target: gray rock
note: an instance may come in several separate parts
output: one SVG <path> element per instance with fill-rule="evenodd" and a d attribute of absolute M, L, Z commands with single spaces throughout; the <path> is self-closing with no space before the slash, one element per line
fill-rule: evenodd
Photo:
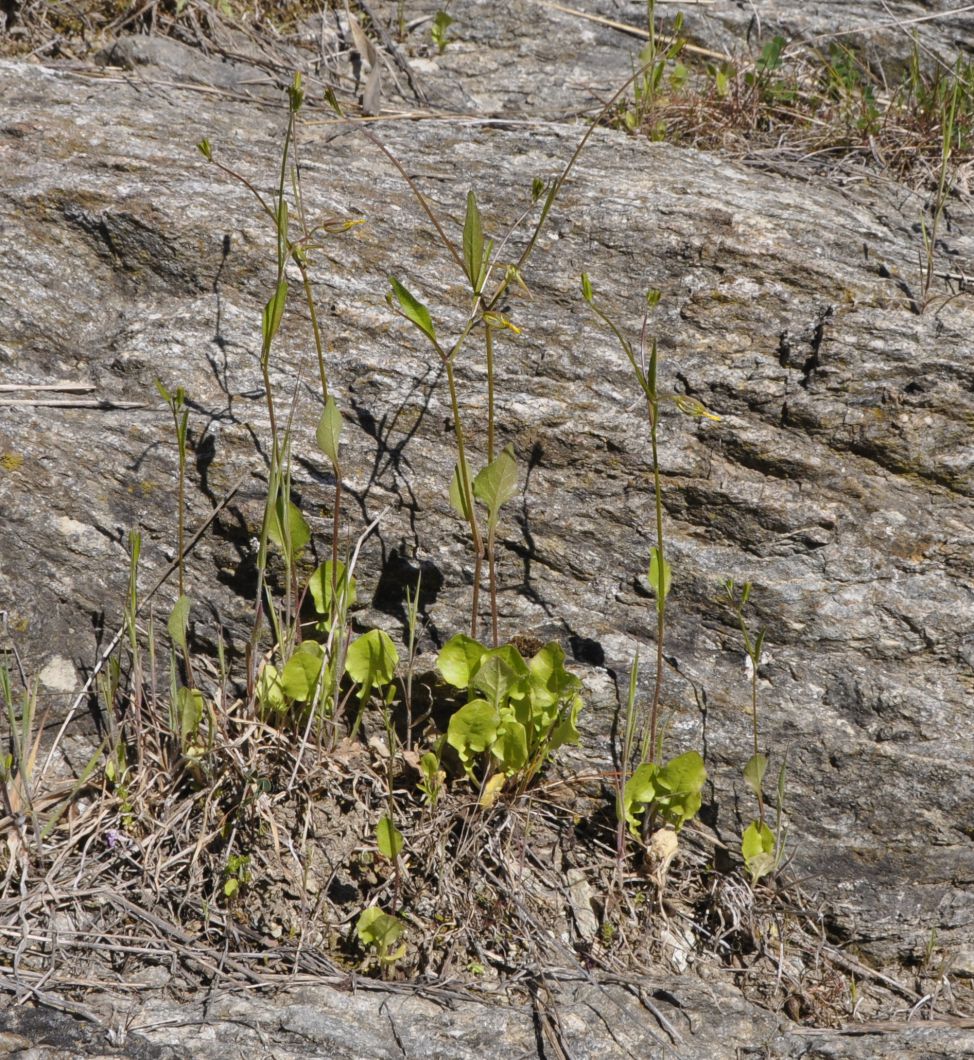
<path fill-rule="evenodd" d="M 721 421 L 693 421 L 667 405 L 660 430 L 673 575 L 665 689 L 672 751 L 703 746 L 712 778 L 708 819 L 730 847 L 752 811 L 738 771 L 749 754 L 748 686 L 734 617 L 715 600 L 725 577 L 753 580 L 754 625 L 769 627 L 760 680 L 763 738 L 776 765 L 788 758 L 787 808 L 796 871 L 822 900 L 833 937 L 850 941 L 865 960 L 893 968 L 922 957 L 932 937 L 947 959 L 974 944 L 971 699 L 974 373 L 971 367 L 974 302 L 968 292 L 916 314 L 921 198 L 880 180 L 842 188 L 761 173 L 716 157 L 597 130 L 556 206 L 527 275 L 532 298 L 512 297 L 509 314 L 525 331 L 498 349 L 500 440 L 514 444 L 526 488 L 501 530 L 502 630 L 560 637 L 594 689 L 623 679 L 634 651 L 652 659 L 652 605 L 643 577 L 654 527 L 645 424 L 627 362 L 578 297 L 578 273 L 588 270 L 604 303 L 635 335 L 645 288 L 660 287 L 661 386 L 703 401 Z M 259 516 L 267 426 L 258 361 L 260 310 L 273 285 L 273 240 L 248 193 L 204 163 L 192 146 L 201 138 L 267 193 L 273 188 L 283 112 L 172 84 L 170 44 L 121 43 L 138 81 L 12 62 L 0 63 L 0 321 L 2 380 L 29 387 L 68 379 L 94 388 L 66 405 L 0 403 L 0 598 L 8 636 L 43 684 L 43 705 L 63 713 L 119 622 L 127 577 L 125 534 L 143 531 L 143 588 L 167 569 L 175 541 L 175 446 L 153 382 L 184 386 L 193 402 L 189 527 L 198 526 L 233 485 L 244 484 L 188 564 L 202 644 L 246 628 L 254 534 Z M 420 564 L 437 586 L 427 609 L 427 648 L 465 626 L 471 564 L 445 492 L 453 460 L 445 388 L 429 351 L 383 302 L 390 272 L 427 301 L 442 330 L 461 319 L 458 277 L 401 180 L 371 145 L 316 111 L 300 130 L 309 216 L 366 216 L 367 225 L 326 242 L 315 273 L 334 387 L 346 420 L 349 532 L 389 507 L 360 564 L 368 620 L 396 627 L 398 585 Z M 490 119 L 584 110 L 628 73 L 634 42 L 559 12 L 511 2 L 462 13 L 446 53 L 413 63 L 435 103 L 474 110 L 465 120 L 379 123 L 375 128 L 459 236 L 467 187 L 476 188 L 490 234 L 502 235 L 528 205 L 531 179 L 555 176 L 581 136 L 578 124 Z M 970 1055 L 971 1035 L 965 1028 L 912 1028 L 881 1039 L 789 1032 L 734 991 L 686 979 L 666 985 L 703 1028 L 680 1055 L 718 1056 L 729 1042 L 783 1056 Z M 295 487 L 322 541 L 331 486 L 314 448 L 315 372 L 307 327 L 289 317 L 271 371 L 282 402 L 295 398 Z M 283 1055 L 399 1055 L 390 1022 L 369 993 L 359 1041 L 342 1038 L 350 998 L 325 993 L 310 1003 L 270 1007 Z M 519 1051 L 536 1048 L 530 1014 L 477 1009 L 454 1038 L 445 1017 L 428 1024 L 432 1055 L 482 1055 L 497 1025 Z M 941 273 L 970 274 L 974 252 L 970 200 L 952 197 L 938 255 Z M 723 2 L 691 13 L 701 41 L 724 49 L 751 9 Z M 457 365 L 473 450 L 482 454 L 485 428 L 482 364 L 467 358 Z M 610 769 L 611 699 L 590 703 L 580 764 Z M 944 54 L 972 32 L 958 19 L 917 25 Z M 572 1055 L 614 1055 L 580 1014 Z M 636 1049 L 664 1048 L 646 1015 L 631 1018 Z M 806 34 L 832 27 L 825 5 L 804 6 Z M 780 5 L 775 17 L 792 26 L 800 5 Z M 175 591 L 167 584 L 155 608 L 164 615 Z M 71 754 L 85 760 L 82 719 Z M 66 397 L 24 390 L 17 400 Z"/>

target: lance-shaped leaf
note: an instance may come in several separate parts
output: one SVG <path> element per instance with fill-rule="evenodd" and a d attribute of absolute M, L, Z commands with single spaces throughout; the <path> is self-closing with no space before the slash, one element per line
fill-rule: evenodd
<path fill-rule="evenodd" d="M 650 551 L 650 564 L 647 577 L 649 584 L 657 599 L 658 607 L 661 607 L 669 593 L 671 585 L 671 565 L 662 557 L 659 548 L 653 547 Z"/>
<path fill-rule="evenodd" d="M 474 193 L 471 189 L 467 197 L 466 213 L 463 234 L 463 256 L 465 272 L 475 293 L 480 294 L 486 274 L 490 248 L 485 252 L 481 217 Z"/>
<path fill-rule="evenodd" d="M 326 401 L 316 432 L 316 440 L 320 449 L 328 458 L 334 467 L 338 468 L 340 436 L 342 428 L 342 417 L 333 398 L 329 395 Z"/>
<path fill-rule="evenodd" d="M 262 334 L 264 351 L 268 350 L 274 337 L 278 331 L 285 307 L 287 295 L 287 281 L 282 278 L 275 292 L 265 305 L 262 320 Z"/>
<path fill-rule="evenodd" d="M 394 277 L 390 277 L 390 283 L 397 302 L 404 315 L 435 343 L 436 339 L 435 331 L 429 311 L 425 305 L 418 300 Z"/>
<path fill-rule="evenodd" d="M 378 823 L 376 829 L 376 837 L 378 849 L 383 856 L 392 861 L 398 857 L 402 850 L 404 842 L 403 835 L 395 826 L 394 822 L 387 816 L 383 816 Z"/>
<path fill-rule="evenodd" d="M 188 655 L 187 642 L 187 631 L 189 614 L 191 607 L 191 600 L 187 595 L 183 595 L 178 598 L 172 610 L 168 623 L 168 631 L 171 639 L 180 649 L 184 656 Z"/>
<path fill-rule="evenodd" d="M 743 771 L 744 778 L 749 787 L 759 800 L 762 796 L 762 785 L 768 762 L 767 757 L 759 753 L 751 756 Z"/>
<path fill-rule="evenodd" d="M 470 522 L 471 514 L 463 487 L 459 462 L 454 469 L 449 488 L 449 497 L 451 506 L 458 515 L 467 522 Z M 467 480 L 469 483 L 469 468 L 468 470 Z"/>

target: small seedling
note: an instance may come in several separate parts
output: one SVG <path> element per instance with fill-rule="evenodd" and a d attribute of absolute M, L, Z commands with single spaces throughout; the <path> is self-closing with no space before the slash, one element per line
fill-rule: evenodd
<path fill-rule="evenodd" d="M 397 917 L 386 913 L 377 907 L 371 907 L 361 912 L 356 925 L 356 933 L 362 946 L 374 952 L 384 974 L 390 971 L 405 955 L 408 949 L 404 943 L 396 947 L 405 930 L 405 924 Z"/>
<path fill-rule="evenodd" d="M 447 30 L 454 20 L 446 11 L 441 9 L 437 11 L 434 17 L 431 30 L 432 40 L 437 49 L 438 53 L 442 54 L 446 48 L 449 42 L 447 34 Z"/>

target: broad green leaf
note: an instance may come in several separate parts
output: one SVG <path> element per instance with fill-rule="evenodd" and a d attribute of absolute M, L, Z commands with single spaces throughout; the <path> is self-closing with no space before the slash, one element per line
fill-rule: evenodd
<path fill-rule="evenodd" d="M 268 537 L 287 555 L 293 560 L 297 559 L 311 540 L 311 531 L 299 508 L 292 502 L 286 501 L 287 519 L 287 538 L 284 532 L 281 521 L 281 510 L 284 505 L 283 498 L 279 497 L 270 514 L 268 522 Z"/>
<path fill-rule="evenodd" d="M 372 629 L 355 640 L 348 649 L 346 659 L 346 672 L 356 683 L 366 686 L 384 686 L 392 682 L 399 659 L 398 654 L 388 634 L 378 629 Z"/>
<path fill-rule="evenodd" d="M 744 768 L 743 773 L 744 778 L 752 792 L 759 798 L 761 797 L 763 780 L 768 763 L 767 757 L 760 753 L 752 755 Z"/>
<path fill-rule="evenodd" d="M 625 818 L 632 833 L 638 836 L 639 822 L 637 816 L 656 796 L 656 779 L 659 769 L 654 763 L 642 763 L 632 774 L 624 787 L 623 798 L 623 806 Z"/>
<path fill-rule="evenodd" d="M 484 246 L 481 217 L 473 190 L 469 190 L 467 198 L 466 213 L 463 232 L 463 255 L 465 270 L 475 294 L 479 294 L 482 288 L 485 268 Z"/>
<path fill-rule="evenodd" d="M 314 641 L 303 641 L 285 666 L 280 679 L 285 694 L 293 700 L 300 702 L 306 702 L 312 698 L 319 679 L 324 658 L 324 653 L 321 645 Z"/>
<path fill-rule="evenodd" d="M 655 779 L 656 791 L 655 801 L 659 806 L 663 817 L 678 830 L 699 811 L 702 801 L 701 792 L 707 776 L 702 757 L 695 751 L 690 751 L 673 759 L 660 768 Z"/>
<path fill-rule="evenodd" d="M 471 687 L 482 693 L 490 704 L 497 710 L 507 700 L 518 681 L 518 676 L 504 659 L 489 652 L 482 662 L 471 682 Z"/>
<path fill-rule="evenodd" d="M 431 339 L 435 344 L 436 340 L 435 331 L 430 314 L 426 306 L 420 302 L 394 277 L 390 277 L 390 283 L 397 301 L 404 315 Z"/>
<path fill-rule="evenodd" d="M 462 484 L 459 464 L 456 464 L 454 469 L 449 488 L 449 496 L 451 505 L 455 512 L 465 521 L 469 522 L 471 514 L 467 503 Z"/>
<path fill-rule="evenodd" d="M 346 609 L 352 606 L 356 600 L 356 581 L 354 577 L 348 580 L 346 566 L 342 561 L 338 561 L 337 572 L 333 579 L 333 561 L 328 560 L 317 568 L 309 580 L 308 588 L 311 593 L 317 613 L 327 617 L 331 615 L 333 604 L 333 581 L 337 591 L 340 602 L 344 596 L 343 604 Z"/>
<path fill-rule="evenodd" d="M 472 764 L 476 756 L 485 751 L 493 742 L 496 737 L 499 719 L 498 713 L 490 704 L 483 700 L 474 700 L 453 714 L 448 725 L 447 742 L 456 750 L 467 773 L 472 775 Z"/>
<path fill-rule="evenodd" d="M 465 689 L 469 687 L 486 651 L 480 643 L 463 634 L 455 634 L 444 646 L 437 657 L 436 668 L 447 683 L 459 689 Z"/>
<path fill-rule="evenodd" d="M 257 681 L 256 690 L 258 701 L 264 711 L 271 710 L 277 712 L 283 711 L 286 702 L 280 673 L 273 664 L 266 663 L 261 671 Z"/>
<path fill-rule="evenodd" d="M 671 585 L 671 564 L 663 557 L 661 566 L 661 552 L 656 546 L 650 549 L 650 564 L 647 577 L 651 588 L 656 596 L 658 602 L 665 600 L 669 593 Z"/>
<path fill-rule="evenodd" d="M 337 468 L 339 461 L 339 448 L 342 425 L 342 417 L 333 398 L 329 395 L 326 401 L 316 432 L 316 440 L 320 449 L 328 458 L 333 466 Z"/>
<path fill-rule="evenodd" d="M 378 823 L 376 830 L 377 847 L 382 855 L 391 861 L 395 860 L 402 851 L 404 841 L 402 833 L 396 828 L 392 820 L 387 816 L 383 816 Z"/>
<path fill-rule="evenodd" d="M 174 606 L 168 622 L 168 631 L 172 640 L 180 649 L 184 655 L 188 655 L 187 641 L 186 637 L 189 615 L 192 604 L 191 599 L 184 594 L 179 597 Z"/>
<path fill-rule="evenodd" d="M 532 698 L 550 705 L 577 691 L 581 685 L 580 679 L 565 668 L 564 663 L 565 656 L 562 648 L 556 642 L 549 642 L 528 663 L 532 678 Z"/>
<path fill-rule="evenodd" d="M 501 507 L 517 493 L 517 468 L 512 445 L 507 445 L 497 457 L 477 474 L 473 484 L 473 494 L 488 508 L 490 523 L 495 524 Z"/>
<path fill-rule="evenodd" d="M 396 917 L 387 914 L 377 907 L 370 907 L 361 914 L 356 925 L 356 932 L 361 943 L 367 947 L 374 947 L 382 960 L 388 957 L 390 948 L 402 935 L 405 929 L 403 922 Z"/>
<path fill-rule="evenodd" d="M 767 824 L 754 821 L 743 832 L 741 849 L 747 870 L 754 883 L 775 870 L 775 836 Z"/>
<path fill-rule="evenodd" d="M 264 351 L 268 350 L 279 328 L 285 307 L 287 295 L 287 281 L 282 277 L 275 292 L 267 302 L 263 311 L 262 324 L 263 345 Z"/>
<path fill-rule="evenodd" d="M 496 737 L 491 747 L 491 752 L 508 775 L 512 775 L 525 766 L 528 760 L 528 747 L 527 734 L 523 725 L 512 718 L 504 718 L 498 728 Z"/>

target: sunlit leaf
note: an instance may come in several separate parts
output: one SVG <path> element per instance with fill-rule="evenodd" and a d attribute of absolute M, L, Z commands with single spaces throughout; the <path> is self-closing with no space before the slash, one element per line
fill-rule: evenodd
<path fill-rule="evenodd" d="M 430 314 L 426 306 L 415 298 L 396 278 L 390 276 L 390 283 L 397 302 L 404 315 L 430 338 L 434 343 L 436 340 L 435 331 Z"/>

